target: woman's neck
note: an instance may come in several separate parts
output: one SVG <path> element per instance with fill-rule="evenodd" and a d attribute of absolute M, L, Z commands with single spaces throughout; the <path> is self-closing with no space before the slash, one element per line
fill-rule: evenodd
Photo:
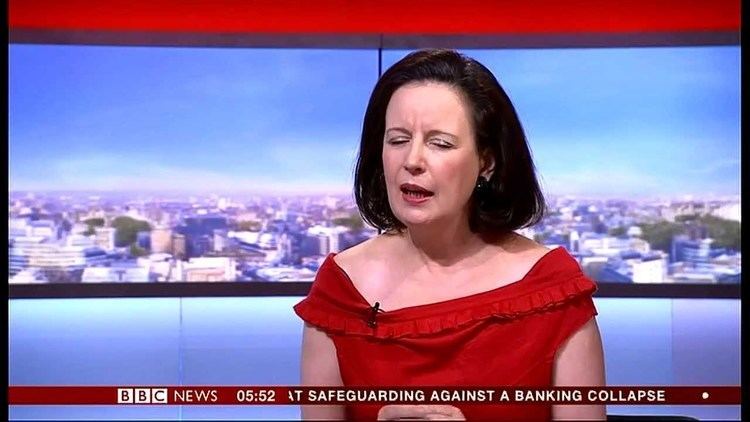
<path fill-rule="evenodd" d="M 398 236 L 401 238 L 399 256 L 409 267 L 426 267 L 437 272 L 448 269 L 458 270 L 466 266 L 474 266 L 484 261 L 499 248 L 503 250 L 503 245 L 513 240 L 514 233 L 490 236 L 471 232 L 467 227 L 463 230 L 453 230 L 445 227 L 441 229 L 429 228 L 416 228 L 406 229 Z"/>

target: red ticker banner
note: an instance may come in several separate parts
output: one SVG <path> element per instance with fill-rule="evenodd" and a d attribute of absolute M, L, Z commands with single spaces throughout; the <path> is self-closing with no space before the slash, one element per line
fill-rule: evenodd
<path fill-rule="evenodd" d="M 245 33 L 410 34 L 563 34 L 588 32 L 605 33 L 711 31 L 740 31 L 740 0 L 580 0 L 573 2 L 546 0 L 515 1 L 505 0 L 459 2 L 452 0 L 416 0 L 407 2 L 399 0 L 323 0 L 307 2 L 295 0 L 257 1 L 235 0 L 192 1 L 176 0 L 153 0 L 149 1 L 115 0 L 100 1 L 90 0 L 10 0 L 9 7 L 9 29 L 87 30 L 212 33 L 231 34 Z"/>
<path fill-rule="evenodd" d="M 736 405 L 741 404 L 741 390 L 739 386 L 640 386 L 528 388 L 516 387 L 380 387 L 376 388 L 268 386 L 51 386 L 10 386 L 8 390 L 9 405 L 116 405 L 120 404 L 151 405 L 235 405 L 394 404 L 499 404 L 503 403 L 522 404 L 633 404 L 672 405 L 681 404 Z"/>

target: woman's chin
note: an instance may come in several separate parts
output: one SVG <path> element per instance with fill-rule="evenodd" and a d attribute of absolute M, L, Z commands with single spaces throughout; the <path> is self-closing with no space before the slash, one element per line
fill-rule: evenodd
<path fill-rule="evenodd" d="M 430 225 L 435 223 L 434 219 L 428 216 L 417 216 L 409 215 L 407 216 L 402 216 L 398 219 L 408 228 L 417 228 L 430 226 Z"/>

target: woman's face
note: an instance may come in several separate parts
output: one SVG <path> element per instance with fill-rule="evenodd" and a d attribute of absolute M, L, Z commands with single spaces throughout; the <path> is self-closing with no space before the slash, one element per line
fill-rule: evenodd
<path fill-rule="evenodd" d="M 396 90 L 392 96 L 386 111 L 384 140 L 382 152 L 385 179 L 390 206 L 395 216 L 408 227 L 460 218 L 468 218 L 468 204 L 481 168 L 470 116 L 470 109 L 457 89 L 449 85 L 435 82 L 407 84 Z M 405 184 L 415 185 L 430 192 L 415 193 L 419 188 Z"/>

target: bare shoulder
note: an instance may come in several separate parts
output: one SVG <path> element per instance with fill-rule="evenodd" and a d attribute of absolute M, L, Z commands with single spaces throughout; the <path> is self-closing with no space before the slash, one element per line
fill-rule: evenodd
<path fill-rule="evenodd" d="M 519 234 L 514 234 L 512 238 L 508 242 L 506 247 L 507 251 L 511 253 L 520 262 L 532 265 L 548 253 L 553 250 L 533 240 Z"/>
<path fill-rule="evenodd" d="M 353 279 L 361 280 L 364 276 L 357 276 L 377 272 L 388 260 L 387 252 L 392 245 L 393 240 L 392 236 L 382 234 L 373 237 L 340 252 L 335 255 L 334 260 L 338 266 L 344 270 Z"/>
<path fill-rule="evenodd" d="M 497 254 L 497 260 L 490 264 L 495 271 L 501 271 L 505 275 L 504 280 L 519 280 L 531 271 L 552 249 L 549 248 L 533 240 L 514 233 L 507 239 L 499 245 L 502 252 Z M 497 269 L 502 267 L 502 270 Z"/>
<path fill-rule="evenodd" d="M 377 240 L 377 236 L 375 236 L 348 248 L 337 253 L 333 259 L 339 266 L 345 269 L 353 265 L 358 264 L 357 260 L 367 255 L 366 251 L 371 248 L 372 244 Z"/>

